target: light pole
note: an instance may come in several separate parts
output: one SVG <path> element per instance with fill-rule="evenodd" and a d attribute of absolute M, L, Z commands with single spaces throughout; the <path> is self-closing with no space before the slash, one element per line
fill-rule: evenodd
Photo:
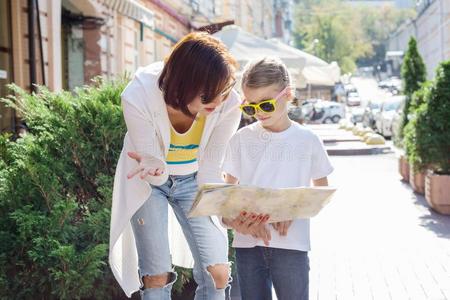
<path fill-rule="evenodd" d="M 316 54 L 316 47 L 319 43 L 319 39 L 315 38 L 311 43 L 305 50 L 306 51 L 314 54 L 315 56 Z"/>
<path fill-rule="evenodd" d="M 313 40 L 313 44 L 312 45 L 313 49 L 313 53 L 316 57 L 317 56 L 316 49 L 317 45 L 319 44 L 319 40 L 317 38 Z"/>

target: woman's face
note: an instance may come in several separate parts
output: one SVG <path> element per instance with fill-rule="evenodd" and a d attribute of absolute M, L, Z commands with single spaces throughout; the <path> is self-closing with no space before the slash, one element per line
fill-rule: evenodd
<path fill-rule="evenodd" d="M 269 127 L 275 124 L 283 118 L 287 116 L 287 103 L 291 96 L 289 91 L 287 93 L 279 97 L 275 105 L 275 111 L 268 113 L 258 110 L 254 116 L 258 120 L 259 120 L 264 127 Z M 244 99 L 245 103 L 256 104 L 262 101 L 266 100 L 273 99 L 278 96 L 283 89 L 278 84 L 274 84 L 269 86 L 257 88 L 253 88 L 243 87 Z"/>
<path fill-rule="evenodd" d="M 213 112 L 214 112 L 216 108 L 220 105 L 227 99 L 231 92 L 235 84 L 234 78 L 225 88 L 222 92 L 208 103 L 204 103 L 205 101 L 204 96 L 201 94 L 194 98 L 194 99 L 188 106 L 188 107 L 192 114 L 200 113 L 204 115 L 208 115 Z"/>

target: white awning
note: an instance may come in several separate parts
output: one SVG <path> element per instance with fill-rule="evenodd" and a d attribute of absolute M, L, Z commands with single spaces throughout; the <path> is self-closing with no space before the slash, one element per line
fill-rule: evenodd
<path fill-rule="evenodd" d="M 215 33 L 213 35 L 221 40 L 228 48 L 231 53 L 238 62 L 241 68 L 249 61 L 267 56 L 278 56 L 287 66 L 302 69 L 305 65 L 305 59 L 289 51 L 285 51 L 273 43 L 259 37 L 243 30 L 239 27 L 235 25 L 231 25 L 223 28 L 222 30 Z"/>
<path fill-rule="evenodd" d="M 104 4 L 120 13 L 133 19 L 144 24 L 149 27 L 154 28 L 154 14 L 151 10 L 135 1 L 136 0 L 103 0 Z"/>
<path fill-rule="evenodd" d="M 340 80 L 340 67 L 334 62 L 330 64 L 315 56 L 285 44 L 276 40 L 265 40 L 243 30 L 239 26 L 232 25 L 225 27 L 220 31 L 213 35 L 218 38 L 227 46 L 231 53 L 239 63 L 242 68 L 248 61 L 266 56 L 277 56 L 286 64 L 293 78 L 297 88 L 305 88 L 308 84 L 312 85 L 333 86 Z"/>

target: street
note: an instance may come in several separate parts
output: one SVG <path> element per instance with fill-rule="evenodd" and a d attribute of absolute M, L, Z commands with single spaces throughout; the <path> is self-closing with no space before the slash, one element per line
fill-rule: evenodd
<path fill-rule="evenodd" d="M 378 88 L 376 80 L 372 78 L 354 77 L 352 80 L 352 84 L 356 87 L 361 98 L 361 106 L 364 107 L 367 103 L 368 100 L 384 100 L 389 96 L 386 92 Z"/>
<path fill-rule="evenodd" d="M 329 178 L 330 185 L 337 187 L 338 191 L 331 203 L 312 221 L 312 241 L 310 283 L 310 299 L 359 299 L 450 299 L 450 217 L 439 215 L 430 210 L 423 197 L 415 194 L 408 184 L 401 182 L 397 170 L 397 160 L 394 153 L 366 156 L 331 156 L 335 171 Z"/>
<path fill-rule="evenodd" d="M 396 154 L 392 151 L 386 154 L 359 156 L 330 156 L 335 170 L 329 178 L 329 184 L 338 188 L 334 199 L 317 217 L 312 219 L 311 236 L 312 241 L 310 281 L 310 300 L 387 299 L 397 300 L 412 299 L 450 299 L 450 217 L 437 214 L 430 209 L 423 196 L 414 193 L 409 184 L 403 183 L 400 179 Z M 378 88 L 375 80 L 367 78 L 353 78 L 353 82 L 361 96 L 363 107 L 369 99 L 382 100 L 388 97 L 386 93 Z"/>

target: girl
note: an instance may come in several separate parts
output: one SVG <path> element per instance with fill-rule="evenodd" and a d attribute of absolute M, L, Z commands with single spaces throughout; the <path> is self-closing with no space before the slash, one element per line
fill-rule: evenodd
<path fill-rule="evenodd" d="M 288 118 L 287 104 L 293 97 L 292 92 L 293 86 L 286 66 L 278 58 L 265 58 L 248 64 L 243 73 L 242 88 L 246 100 L 240 107 L 245 114 L 255 117 L 259 121 L 239 130 L 231 139 L 227 149 L 223 167 L 226 182 L 257 186 L 264 188 L 283 188 L 303 186 L 309 186 L 312 180 L 313 186 L 326 186 L 328 176 L 333 170 L 320 139 L 310 130 Z M 235 219 L 221 219 L 224 224 L 236 230 L 233 245 L 236 249 L 237 276 L 239 280 L 243 300 L 258 300 L 271 299 L 273 285 L 279 300 L 293 299 L 300 300 L 308 300 L 309 270 L 308 250 L 310 250 L 309 227 L 309 219 L 287 220 L 279 223 L 267 224 L 268 216 L 263 216 L 248 212 L 243 212 Z"/>

